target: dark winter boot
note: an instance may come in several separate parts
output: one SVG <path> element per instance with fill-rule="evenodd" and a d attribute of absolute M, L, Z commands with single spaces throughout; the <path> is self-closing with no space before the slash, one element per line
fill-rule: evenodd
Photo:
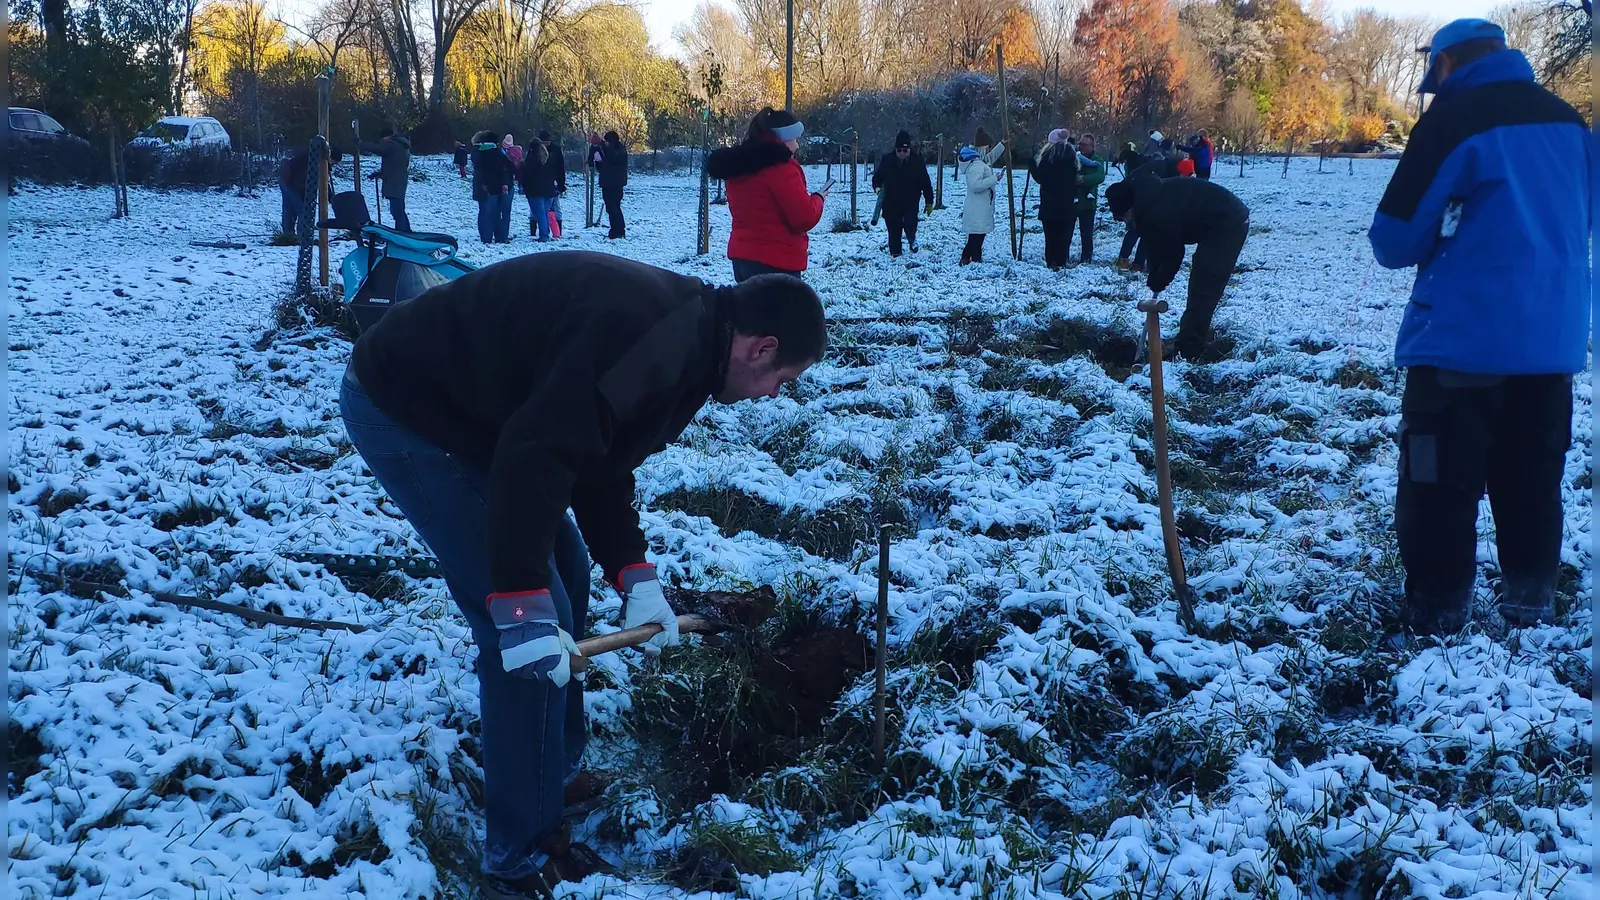
<path fill-rule="evenodd" d="M 1467 624 L 1470 618 L 1471 600 L 1471 587 L 1451 596 L 1428 596 L 1417 593 L 1408 594 L 1402 614 L 1406 626 L 1416 635 L 1442 637 L 1460 632 Z"/>
<path fill-rule="evenodd" d="M 1502 573 L 1499 602 L 1499 611 L 1507 623 L 1513 627 L 1530 627 L 1541 624 L 1549 624 L 1554 621 L 1555 588 L 1553 579 Z"/>

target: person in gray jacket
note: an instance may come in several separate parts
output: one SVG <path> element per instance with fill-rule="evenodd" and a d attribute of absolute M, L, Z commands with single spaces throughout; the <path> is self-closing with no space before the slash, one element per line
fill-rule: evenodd
<path fill-rule="evenodd" d="M 409 176 L 411 145 L 409 138 L 396 134 L 392 128 L 385 127 L 380 133 L 380 140 L 376 142 L 364 141 L 360 143 L 361 151 L 377 155 L 381 160 L 381 166 L 377 176 L 381 181 L 382 196 L 388 200 L 396 230 L 411 231 L 411 227 L 405 206 L 405 199 Z"/>

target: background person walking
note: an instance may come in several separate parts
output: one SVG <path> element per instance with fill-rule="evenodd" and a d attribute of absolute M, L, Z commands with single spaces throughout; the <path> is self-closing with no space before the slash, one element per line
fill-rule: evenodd
<path fill-rule="evenodd" d="M 890 257 L 899 257 L 902 253 L 902 235 L 911 252 L 917 252 L 918 208 L 919 194 L 927 211 L 931 213 L 934 196 L 933 185 L 923 158 L 914 150 L 911 135 L 902 129 L 897 134 L 892 152 L 884 155 L 872 173 L 871 184 L 874 189 L 882 191 L 882 216 L 887 230 Z"/>

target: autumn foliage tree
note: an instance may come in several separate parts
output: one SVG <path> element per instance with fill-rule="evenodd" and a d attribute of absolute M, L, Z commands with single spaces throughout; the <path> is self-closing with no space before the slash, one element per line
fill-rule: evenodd
<path fill-rule="evenodd" d="M 1084 53 L 1088 84 L 1094 102 L 1103 106 L 1108 120 L 1116 125 L 1137 121 L 1147 128 L 1170 112 L 1173 96 L 1183 83 L 1186 71 L 1178 49 L 1178 12 L 1169 0 L 1096 0 L 1077 18 L 1074 44 Z"/>

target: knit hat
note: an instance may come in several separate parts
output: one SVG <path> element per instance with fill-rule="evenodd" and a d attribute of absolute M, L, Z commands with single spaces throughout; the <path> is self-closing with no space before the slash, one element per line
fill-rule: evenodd
<path fill-rule="evenodd" d="M 538 133 L 538 139 L 542 142 L 548 142 L 552 140 L 551 134 L 546 130 L 540 130 Z"/>
<path fill-rule="evenodd" d="M 979 158 L 980 154 L 974 147 L 968 145 L 961 148 L 958 153 L 959 160 L 966 162 L 974 160 Z"/>
<path fill-rule="evenodd" d="M 804 124 L 791 113 L 786 110 L 774 110 L 767 115 L 765 124 L 780 141 L 798 140 L 804 133 Z"/>
<path fill-rule="evenodd" d="M 1193 160 L 1185 157 L 1177 162 L 1176 167 L 1178 173 L 1180 177 L 1188 177 L 1195 175 L 1195 166 Z"/>
<path fill-rule="evenodd" d="M 1121 219 L 1131 208 L 1133 204 L 1132 190 L 1129 183 L 1125 180 L 1114 183 L 1105 189 L 1105 196 L 1109 210 L 1114 219 Z"/>
<path fill-rule="evenodd" d="M 976 132 L 972 145 L 975 147 L 992 147 L 995 143 L 992 137 L 980 126 Z"/>
<path fill-rule="evenodd" d="M 1149 133 L 1149 138 L 1159 143 L 1165 138 L 1159 130 L 1151 130 Z"/>
<path fill-rule="evenodd" d="M 894 149 L 908 148 L 912 148 L 912 139 L 909 133 L 904 130 L 900 130 L 897 134 L 894 143 Z"/>
<path fill-rule="evenodd" d="M 1067 129 L 1062 128 L 1058 128 L 1051 131 L 1048 136 L 1048 142 L 1051 144 L 1059 144 L 1065 142 L 1069 139 L 1070 135 Z"/>

